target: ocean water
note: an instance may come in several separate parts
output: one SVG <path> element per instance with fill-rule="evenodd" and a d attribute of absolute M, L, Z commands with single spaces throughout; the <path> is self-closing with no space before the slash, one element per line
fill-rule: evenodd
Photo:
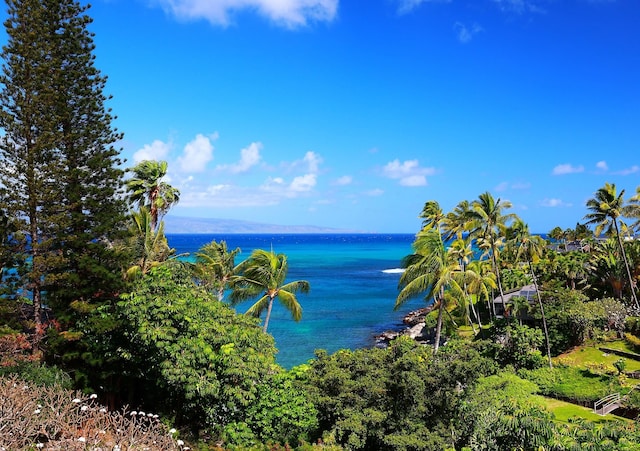
<path fill-rule="evenodd" d="M 397 294 L 401 259 L 411 253 L 412 234 L 313 234 L 303 235 L 229 234 L 175 235 L 167 234 L 169 245 L 179 253 L 189 253 L 191 259 L 201 246 L 213 240 L 226 241 L 229 249 L 239 247 L 242 251 L 235 262 L 238 263 L 249 256 L 254 249 L 263 249 L 286 254 L 289 262 L 289 271 L 287 281 L 308 280 L 311 288 L 309 295 L 298 294 L 298 300 L 304 311 L 300 322 L 293 321 L 287 311 L 276 301 L 267 331 L 274 336 L 278 351 L 277 362 L 287 369 L 312 359 L 316 349 L 324 349 L 331 353 L 341 349 L 355 349 L 375 345 L 374 336 L 386 330 L 402 327 L 402 318 L 408 312 L 424 306 L 426 302 L 419 298 L 408 301 L 401 309 L 394 311 L 394 305 Z M 242 313 L 252 305 L 252 300 L 237 306 L 237 311 Z"/>

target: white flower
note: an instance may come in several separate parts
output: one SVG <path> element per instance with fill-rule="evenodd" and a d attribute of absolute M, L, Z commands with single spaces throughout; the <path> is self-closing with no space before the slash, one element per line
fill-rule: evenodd
<path fill-rule="evenodd" d="M 178 446 L 180 446 L 184 445 L 184 442 L 182 440 L 178 439 L 176 443 L 177 443 Z"/>
<path fill-rule="evenodd" d="M 138 412 L 140 414 L 138 415 L 145 416 L 145 412 L 142 411 Z"/>
<path fill-rule="evenodd" d="M 41 410 L 39 409 L 37 409 L 32 413 L 37 414 L 41 413 Z"/>
<path fill-rule="evenodd" d="M 101 413 L 105 413 L 107 412 L 106 408 L 100 408 L 99 411 Z"/>
<path fill-rule="evenodd" d="M 158 419 L 160 417 L 156 414 L 154 414 L 153 417 L 154 419 Z"/>
<path fill-rule="evenodd" d="M 43 448 L 44 446 L 44 444 L 43 443 L 40 443 L 36 444 L 36 447 L 39 448 Z"/>
<path fill-rule="evenodd" d="M 171 428 L 169 431 L 170 434 L 175 434 L 177 432 L 175 428 Z"/>
<path fill-rule="evenodd" d="M 86 441 L 85 437 L 79 437 L 77 440 L 80 442 L 86 442 Z"/>
<path fill-rule="evenodd" d="M 147 417 L 151 417 L 149 418 L 153 417 L 153 414 L 152 413 L 147 413 Z"/>
<path fill-rule="evenodd" d="M 72 400 L 72 403 L 76 403 L 76 404 L 81 402 L 82 401 L 78 398 L 76 398 Z"/>
<path fill-rule="evenodd" d="M 121 451 L 121 450 L 120 446 L 116 444 L 117 445 L 114 445 L 113 451 Z"/>
<path fill-rule="evenodd" d="M 81 407 L 81 411 L 86 411 L 88 408 L 89 407 L 85 405 Z"/>
<path fill-rule="evenodd" d="M 129 414 L 132 416 L 138 415 L 137 414 L 137 412 L 135 411 L 133 411 Z"/>
<path fill-rule="evenodd" d="M 97 395 L 95 394 L 91 394 L 89 398 L 92 399 L 96 399 L 97 397 Z"/>

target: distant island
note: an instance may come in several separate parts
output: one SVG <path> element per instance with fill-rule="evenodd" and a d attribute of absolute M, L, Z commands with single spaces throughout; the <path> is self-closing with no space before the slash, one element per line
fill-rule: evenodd
<path fill-rule="evenodd" d="M 258 234 L 262 233 L 266 234 L 307 233 L 322 233 L 326 234 L 333 233 L 367 233 L 360 230 L 356 230 L 332 228 L 307 225 L 279 225 L 229 219 L 209 218 L 196 218 L 178 217 L 170 215 L 164 218 L 165 226 L 165 233 L 170 234 L 207 234 L 212 233 L 235 234 Z"/>

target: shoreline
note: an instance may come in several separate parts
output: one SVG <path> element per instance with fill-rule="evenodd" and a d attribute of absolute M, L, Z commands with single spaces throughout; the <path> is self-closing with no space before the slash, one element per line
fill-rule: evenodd
<path fill-rule="evenodd" d="M 402 321 L 404 325 L 402 328 L 387 330 L 374 336 L 375 343 L 375 347 L 387 347 L 391 341 L 401 336 L 407 336 L 416 341 L 423 344 L 429 344 L 433 339 L 432 334 L 427 332 L 425 321 L 426 316 L 431 312 L 433 306 L 430 306 L 414 310 L 405 315 Z"/>

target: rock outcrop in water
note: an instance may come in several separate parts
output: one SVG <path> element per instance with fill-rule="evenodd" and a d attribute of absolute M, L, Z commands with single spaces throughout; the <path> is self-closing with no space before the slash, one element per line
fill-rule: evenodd
<path fill-rule="evenodd" d="M 425 344 L 433 340 L 432 333 L 425 328 L 425 316 L 431 311 L 432 307 L 426 307 L 408 313 L 403 319 L 403 323 L 405 326 L 399 330 L 389 330 L 375 336 L 376 346 L 381 347 L 386 347 L 390 341 L 400 336 L 407 336 L 417 341 Z"/>

